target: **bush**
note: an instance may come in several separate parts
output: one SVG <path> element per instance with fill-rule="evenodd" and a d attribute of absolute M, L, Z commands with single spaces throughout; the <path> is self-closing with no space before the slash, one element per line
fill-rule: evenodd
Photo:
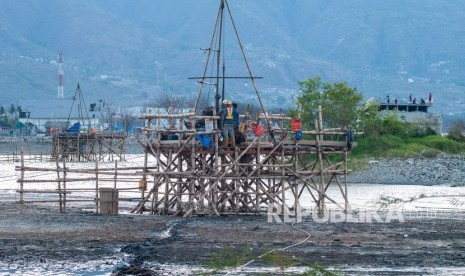
<path fill-rule="evenodd" d="M 380 137 L 384 135 L 392 135 L 405 138 L 414 136 L 419 134 L 419 131 L 410 123 L 403 121 L 398 120 L 396 115 L 392 114 L 385 116 L 381 115 L 376 109 L 376 112 L 373 110 L 375 106 L 368 107 L 366 112 L 362 114 L 360 125 L 362 130 L 366 136 Z"/>
<path fill-rule="evenodd" d="M 364 135 L 364 136 L 357 138 L 357 145 L 352 152 L 354 156 L 386 156 L 387 153 L 396 148 L 399 148 L 405 141 L 400 137 L 393 135 L 372 136 L 368 136 Z"/>
<path fill-rule="evenodd" d="M 465 142 L 465 137 L 463 134 L 463 133 L 465 130 L 465 122 L 461 121 L 454 121 L 449 129 L 448 136 L 449 138 L 459 142 Z"/>
<path fill-rule="evenodd" d="M 465 153 L 465 143 L 456 141 L 443 136 L 434 135 L 419 137 L 404 138 L 390 134 L 377 137 L 365 136 L 357 138 L 357 145 L 352 152 L 352 156 L 355 158 L 376 157 L 420 157 L 433 158 L 442 153 L 451 154 L 456 154 Z"/>
<path fill-rule="evenodd" d="M 455 139 L 451 139 L 448 137 L 444 137 L 434 135 L 430 136 L 427 136 L 420 139 L 419 138 L 411 140 L 414 141 L 423 145 L 430 148 L 436 149 L 445 153 L 452 154 L 461 153 L 465 152 L 465 143 L 456 141 Z"/>
<path fill-rule="evenodd" d="M 219 252 L 212 254 L 211 259 L 207 263 L 207 267 L 214 269 L 222 269 L 226 267 L 236 267 L 243 264 L 252 259 L 252 253 L 250 249 L 244 249 L 240 251 L 235 250 L 231 248 L 224 248 Z"/>

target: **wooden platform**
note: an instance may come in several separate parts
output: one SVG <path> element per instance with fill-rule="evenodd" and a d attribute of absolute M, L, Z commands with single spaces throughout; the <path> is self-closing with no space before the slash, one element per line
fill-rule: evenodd
<path fill-rule="evenodd" d="M 281 128 L 273 134 L 268 129 L 259 138 L 248 132 L 249 140 L 234 148 L 221 147 L 219 131 L 212 131 L 209 135 L 214 147 L 202 148 L 200 141 L 196 140 L 196 129 L 169 129 L 169 132 L 185 139 L 169 140 L 159 139 L 166 130 L 152 125 L 152 121 L 160 121 L 156 114 L 140 116 L 146 120 L 145 137 L 138 141 L 145 148 L 145 166 L 157 166 L 157 170 L 147 174 L 144 178 L 150 188 L 143 194 L 143 199 L 132 211 L 136 213 L 166 214 L 188 216 L 198 214 L 257 214 L 264 213 L 277 206 L 282 213 L 291 210 L 296 215 L 302 204 L 310 204 L 309 200 L 313 202 L 312 207 L 318 212 L 323 212 L 328 204 L 346 211 L 349 207 L 347 194 L 346 177 L 350 170 L 346 167 L 350 150 L 356 143 L 348 141 L 347 131 L 333 129 L 329 130 L 319 129 L 306 132 L 315 139 L 294 140 L 295 133 L 289 129 Z M 196 120 L 195 114 L 177 114 L 171 118 L 174 125 L 184 126 L 183 120 Z M 328 194 L 328 187 L 336 185 L 339 192 L 338 199 Z M 286 116 L 273 115 L 281 121 L 277 124 L 284 127 Z M 170 117 L 164 113 L 163 118 Z"/>
<path fill-rule="evenodd" d="M 65 159 L 68 161 L 83 161 L 85 162 L 98 160 L 102 161 L 106 159 L 109 161 L 118 160 L 124 160 L 125 144 L 126 136 L 119 134 L 98 134 L 76 133 L 56 133 L 53 137 L 52 157 L 57 160 L 61 160 Z"/>

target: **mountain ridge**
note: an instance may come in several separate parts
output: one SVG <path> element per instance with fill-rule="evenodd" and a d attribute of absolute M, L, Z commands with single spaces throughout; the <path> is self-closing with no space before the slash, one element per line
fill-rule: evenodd
<path fill-rule="evenodd" d="M 465 83 L 463 79 L 465 58 L 460 53 L 465 43 L 463 24 L 465 20 L 465 3 L 431 1 L 383 2 L 365 0 L 351 1 L 302 1 L 258 0 L 253 1 L 228 1 L 254 75 L 263 76 L 264 80 L 257 80 L 258 87 L 268 100 L 267 106 L 283 106 L 273 95 L 278 94 L 286 98 L 288 105 L 292 103 L 289 92 L 298 90 L 298 81 L 317 75 L 328 81 L 344 81 L 360 90 L 366 98 L 374 97 L 383 99 L 388 94 L 405 100 L 411 92 L 420 97 L 432 91 L 435 97 L 434 111 L 451 112 L 465 108 Z M 0 15 L 0 82 L 2 86 L 2 102 L 20 104 L 22 99 L 56 97 L 57 75 L 56 59 L 59 52 L 64 54 L 65 97 L 71 97 L 78 81 L 87 97 L 111 99 L 117 105 L 135 105 L 154 100 L 161 89 L 193 96 L 198 88 L 188 77 L 199 76 L 203 70 L 205 55 L 199 48 L 208 47 L 219 2 L 211 0 L 189 1 L 125 1 L 121 0 L 109 1 L 5 0 Z M 244 74 L 240 58 L 226 53 L 230 74 Z M 245 87 L 230 85 L 231 95 L 237 96 Z M 226 50 L 238 51 L 232 39 L 226 42 Z"/>

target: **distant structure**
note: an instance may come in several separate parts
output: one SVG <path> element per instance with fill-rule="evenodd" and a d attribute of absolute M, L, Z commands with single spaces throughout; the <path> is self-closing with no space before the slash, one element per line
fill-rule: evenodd
<path fill-rule="evenodd" d="M 421 112 L 428 113 L 428 109 L 432 106 L 432 102 L 423 102 L 399 103 L 395 101 L 393 102 L 395 103 L 386 102 L 388 103 L 380 103 L 379 108 L 380 112 L 382 110 L 395 110 L 409 112 Z"/>
<path fill-rule="evenodd" d="M 63 66 L 62 68 L 63 62 L 63 57 L 62 53 L 59 53 L 58 60 L 58 99 L 63 99 L 64 95 L 63 92 Z"/>
<path fill-rule="evenodd" d="M 386 102 L 379 102 L 379 112 L 396 112 L 398 118 L 410 123 L 414 124 L 418 127 L 423 129 L 430 128 L 434 130 L 438 134 L 442 133 L 442 126 L 443 122 L 442 117 L 440 114 L 429 113 L 428 110 L 432 105 L 433 101 L 431 92 L 426 98 L 426 100 L 422 98 L 419 100 L 411 95 L 410 93 L 408 102 L 404 103 L 399 103 L 396 97 L 394 103 L 390 102 L 389 94 L 386 97 Z"/>
<path fill-rule="evenodd" d="M 52 138 L 52 158 L 55 160 L 60 160 L 85 162 L 98 160 L 102 162 L 107 156 L 109 161 L 113 161 L 116 158 L 120 160 L 124 160 L 124 149 L 126 137 L 125 133 L 121 132 L 114 132 L 112 128 L 109 132 L 101 131 L 97 129 L 89 116 L 81 89 L 78 82 L 71 106 L 70 114 L 64 127 L 56 128 L 50 127 L 49 131 Z M 78 114 L 72 118 L 70 117 L 74 114 Z"/>

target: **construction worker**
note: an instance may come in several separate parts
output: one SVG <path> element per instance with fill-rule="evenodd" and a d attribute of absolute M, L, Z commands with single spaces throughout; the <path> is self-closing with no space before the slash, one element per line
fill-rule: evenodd
<path fill-rule="evenodd" d="M 237 131 L 239 127 L 239 113 L 237 108 L 238 106 L 238 104 L 233 102 L 232 104 L 233 108 L 234 127 L 234 130 Z"/>
<path fill-rule="evenodd" d="M 224 100 L 223 103 L 225 107 L 220 113 L 222 121 L 223 147 L 228 147 L 230 142 L 233 148 L 236 146 L 235 141 L 235 128 L 237 128 L 239 123 L 239 114 L 237 110 L 233 108 L 231 100 Z"/>
<path fill-rule="evenodd" d="M 234 117 L 235 126 L 234 124 L 235 138 L 235 144 L 236 146 L 241 144 L 241 143 L 246 141 L 246 128 L 247 124 L 244 123 L 245 126 L 244 126 L 242 130 L 241 129 L 241 125 L 239 121 L 239 113 L 237 108 L 238 106 L 238 104 L 233 102 L 232 104 L 233 108 L 233 115 L 237 117 Z"/>

